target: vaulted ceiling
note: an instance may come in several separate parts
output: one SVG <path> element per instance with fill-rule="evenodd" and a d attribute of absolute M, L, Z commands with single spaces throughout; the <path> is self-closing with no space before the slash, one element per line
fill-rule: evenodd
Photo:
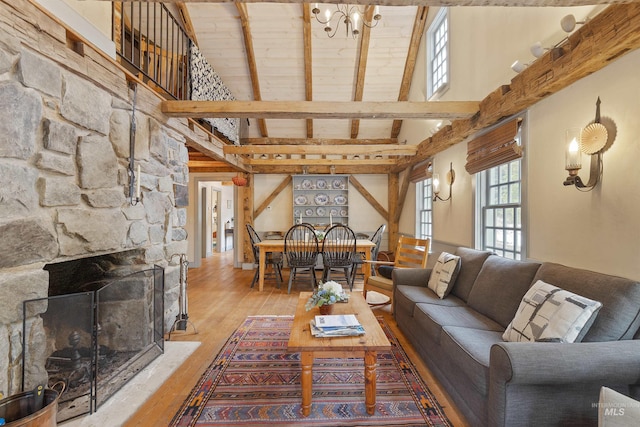
<path fill-rule="evenodd" d="M 178 117 L 242 117 L 245 124 L 239 146 L 224 144 L 224 156 L 203 155 L 192 149 L 190 171 L 230 170 L 226 162 L 233 158 L 234 167 L 257 173 L 299 173 L 305 165 L 313 172 L 328 173 L 332 164 L 339 173 L 386 173 L 410 165 L 432 153 L 420 146 L 410 145 L 398 140 L 403 120 L 415 117 L 467 124 L 463 130 L 454 125 L 447 132 L 459 132 L 455 143 L 479 128 L 480 100 L 457 102 L 410 102 L 410 88 L 430 5 L 564 6 L 626 2 L 590 0 L 467 0 L 463 1 L 431 0 L 382 0 L 379 9 L 382 18 L 374 29 L 362 28 L 357 38 L 346 35 L 342 22 L 335 37 L 329 38 L 312 13 L 315 4 L 284 0 L 280 3 L 251 1 L 244 3 L 219 0 L 188 0 L 174 3 L 174 10 L 182 17 L 186 30 L 238 101 L 225 103 L 176 101 L 164 103 L 163 112 Z M 365 15 L 372 16 L 373 1 L 359 0 Z M 319 2 L 319 10 L 335 10 L 335 5 Z"/>

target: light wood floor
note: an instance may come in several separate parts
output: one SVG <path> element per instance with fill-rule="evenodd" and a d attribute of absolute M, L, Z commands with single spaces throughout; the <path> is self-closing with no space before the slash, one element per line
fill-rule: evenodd
<path fill-rule="evenodd" d="M 188 310 L 189 320 L 193 322 L 199 333 L 194 334 L 191 326 L 185 331 L 174 332 L 171 336 L 171 341 L 198 341 L 202 343 L 192 355 L 137 412 L 124 426 L 130 427 L 135 426 L 147 427 L 166 426 L 170 421 L 205 370 L 231 334 L 248 315 L 294 315 L 298 294 L 295 283 L 291 294 L 287 294 L 286 283 L 277 289 L 274 281 L 266 281 L 264 292 L 249 288 L 254 272 L 233 268 L 232 250 L 203 260 L 202 267 L 188 270 Z M 454 426 L 467 426 L 444 392 L 421 362 L 398 329 L 388 308 L 375 310 L 383 315 L 416 366 L 429 387 L 434 393 Z M 300 290 L 309 290 L 307 283 L 299 283 Z M 284 279 L 288 281 L 288 271 L 284 270 Z M 363 286 L 356 282 L 354 290 Z"/>

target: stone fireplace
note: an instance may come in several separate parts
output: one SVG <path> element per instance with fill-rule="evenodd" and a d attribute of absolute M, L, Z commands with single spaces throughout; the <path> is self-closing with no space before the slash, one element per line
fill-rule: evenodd
<path fill-rule="evenodd" d="M 140 370 L 162 353 L 164 346 L 163 314 L 164 268 L 145 264 L 140 250 L 127 251 L 46 265 L 45 270 L 49 271 L 49 297 L 24 301 L 24 337 L 43 334 L 45 340 L 24 340 L 23 345 L 24 368 L 24 383 L 32 383 L 32 377 L 38 378 L 43 366 L 47 373 L 49 387 L 60 381 L 67 387 L 58 404 L 58 422 L 94 412 Z M 39 315 L 41 322 L 26 322 Z"/>
<path fill-rule="evenodd" d="M 32 5 L 19 1 L 13 6 L 0 2 L 0 13 L 7 19 L 0 20 L 0 236 L 0 299 L 4 308 L 0 311 L 0 392 L 7 396 L 46 382 L 52 375 L 47 369 L 47 359 L 64 358 L 90 344 L 90 337 L 94 332 L 90 323 L 91 314 L 78 314 L 75 309 L 90 305 L 86 301 L 64 304 L 89 326 L 76 331 L 65 325 L 64 315 L 49 312 L 65 295 L 92 294 L 91 298 L 105 298 L 74 279 L 63 292 L 50 288 L 50 280 L 65 263 L 76 263 L 88 258 L 124 254 L 135 257 L 134 274 L 159 267 L 164 273 L 163 309 L 158 318 L 149 316 L 150 305 L 139 309 L 137 320 L 124 326 L 102 320 L 106 305 L 99 310 L 95 324 L 98 336 L 112 328 L 107 351 L 123 347 L 128 339 L 119 332 L 127 327 L 136 339 L 144 337 L 145 347 L 158 347 L 156 334 L 171 327 L 177 315 L 180 284 L 180 255 L 187 253 L 186 204 L 184 197 L 188 180 L 186 137 L 196 138 L 184 120 L 167 120 L 157 107 L 158 97 L 149 89 L 139 85 L 137 92 L 135 158 L 130 160 L 130 128 L 133 105 L 133 92 L 123 71 L 88 45 L 79 53 L 68 47 L 64 29 Z M 122 289 L 136 288 L 140 297 L 137 302 L 155 300 L 143 285 L 150 282 L 146 276 L 133 286 L 120 271 L 116 276 L 121 287 L 112 301 L 120 301 Z M 132 205 L 129 195 L 129 161 L 140 167 L 141 201 Z M 60 321 L 62 332 L 54 337 L 46 325 L 53 320 Z M 161 325 L 150 333 L 149 325 L 157 322 Z M 115 313 L 121 313 L 129 303 L 122 303 Z M 27 306 L 24 301 L 39 300 Z"/>

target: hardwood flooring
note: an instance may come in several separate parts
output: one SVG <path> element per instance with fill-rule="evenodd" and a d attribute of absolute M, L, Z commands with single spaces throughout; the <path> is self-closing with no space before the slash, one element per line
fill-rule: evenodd
<path fill-rule="evenodd" d="M 250 285 L 254 272 L 233 268 L 232 250 L 203 260 L 200 268 L 188 270 L 188 310 L 189 318 L 199 333 L 194 334 L 191 324 L 186 331 L 178 331 L 171 334 L 171 341 L 198 341 L 202 343 L 194 353 L 133 416 L 124 426 L 129 427 L 167 426 L 170 421 L 205 370 L 231 334 L 248 315 L 294 315 L 298 294 L 295 282 L 291 294 L 287 294 L 286 283 L 288 279 L 288 269 L 283 272 L 285 281 L 278 290 L 273 279 L 265 282 L 265 289 L 259 293 L 257 286 L 251 290 Z M 418 369 L 422 377 L 436 396 L 454 426 L 464 426 L 468 425 L 459 414 L 448 397 L 416 354 L 397 327 L 388 307 L 374 310 L 383 315 Z M 310 290 L 306 281 L 302 281 L 297 285 L 302 290 Z M 362 288 L 361 280 L 355 284 L 354 291 Z"/>

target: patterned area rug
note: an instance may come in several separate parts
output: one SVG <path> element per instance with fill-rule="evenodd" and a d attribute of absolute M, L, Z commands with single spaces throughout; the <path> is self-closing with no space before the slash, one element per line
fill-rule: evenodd
<path fill-rule="evenodd" d="M 452 426 L 441 407 L 425 384 L 388 326 L 380 316 L 379 321 L 393 347 L 391 351 L 378 352 L 376 413 L 367 415 L 364 400 L 364 368 L 362 359 L 316 359 L 313 368 L 313 390 L 311 414 L 306 418 L 301 415 L 300 354 L 286 351 L 293 316 L 253 316 L 248 318 L 232 335 L 205 373 L 171 422 L 169 427 L 200 426 L 285 426 Z"/>

